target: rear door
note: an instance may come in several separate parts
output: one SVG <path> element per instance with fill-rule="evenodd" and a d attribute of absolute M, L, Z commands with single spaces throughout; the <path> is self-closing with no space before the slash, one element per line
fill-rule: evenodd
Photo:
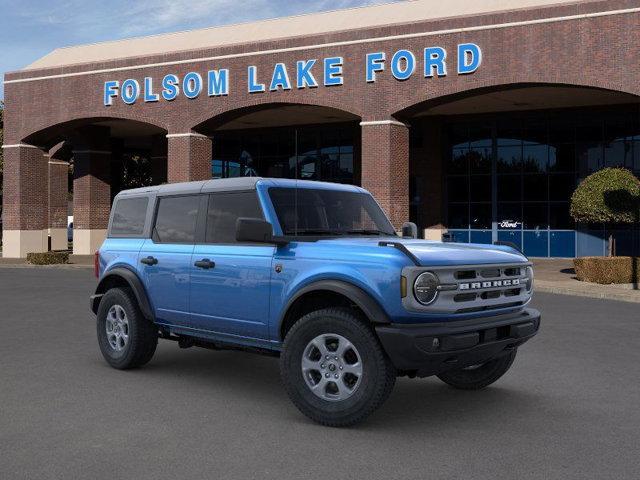
<path fill-rule="evenodd" d="M 157 319 L 158 323 L 184 326 L 189 324 L 189 292 L 191 261 L 196 235 L 198 213 L 201 201 L 207 197 L 199 195 L 181 195 L 175 196 L 158 197 L 152 237 L 146 240 L 142 247 L 139 257 L 140 266 L 149 297 Z"/>
<path fill-rule="evenodd" d="M 209 194 L 208 199 L 204 243 L 196 245 L 192 254 L 190 301 L 191 320 L 194 327 L 225 336 L 232 340 L 268 340 L 268 328 L 271 267 L 275 246 L 262 244 L 241 244 L 235 241 L 235 225 L 238 217 L 263 218 L 256 191 L 241 192 L 224 192 Z"/>

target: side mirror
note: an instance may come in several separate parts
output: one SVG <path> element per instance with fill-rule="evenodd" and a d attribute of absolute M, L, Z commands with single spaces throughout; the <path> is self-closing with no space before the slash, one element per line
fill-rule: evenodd
<path fill-rule="evenodd" d="M 240 242 L 270 243 L 273 236 L 272 225 L 268 222 L 262 219 L 241 217 L 236 220 L 236 240 Z"/>
<path fill-rule="evenodd" d="M 415 223 L 411 222 L 405 222 L 402 226 L 402 237 L 405 238 L 409 238 L 416 239 L 418 236 L 418 231 L 417 226 Z"/>
<path fill-rule="evenodd" d="M 280 237 L 274 237 L 273 232 L 272 225 L 268 222 L 262 219 L 256 218 L 251 218 L 241 217 L 236 220 L 236 241 L 241 242 L 268 243 L 278 244 L 278 245 L 288 243 Z"/>

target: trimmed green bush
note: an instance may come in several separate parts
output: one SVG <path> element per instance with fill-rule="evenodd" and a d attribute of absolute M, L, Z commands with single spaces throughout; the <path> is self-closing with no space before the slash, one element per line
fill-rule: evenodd
<path fill-rule="evenodd" d="M 48 252 L 38 253 L 27 253 L 27 262 L 34 265 L 42 265 L 63 264 L 67 264 L 69 259 L 69 252 L 53 251 Z"/>
<path fill-rule="evenodd" d="M 633 223 L 638 221 L 640 205 L 640 180 L 628 170 L 623 168 L 606 168 L 592 174 L 582 181 L 571 197 L 571 215 L 576 222 L 589 223 Z"/>
<path fill-rule="evenodd" d="M 640 282 L 640 257 L 582 257 L 574 259 L 574 266 L 578 280 L 602 284 L 625 284 L 629 283 Z"/>

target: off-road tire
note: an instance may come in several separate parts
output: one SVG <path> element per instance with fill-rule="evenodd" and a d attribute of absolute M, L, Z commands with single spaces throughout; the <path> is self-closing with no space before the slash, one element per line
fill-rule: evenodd
<path fill-rule="evenodd" d="M 440 380 L 457 389 L 466 390 L 477 390 L 485 388 L 495 382 L 507 372 L 515 360 L 517 350 L 514 349 L 512 352 L 489 361 L 476 368 L 468 369 L 451 370 L 437 375 Z"/>
<path fill-rule="evenodd" d="M 132 292 L 125 288 L 112 288 L 105 293 L 100 302 L 97 314 L 97 334 L 100 350 L 107 363 L 117 369 L 129 369 L 143 366 L 151 360 L 155 352 L 158 341 L 158 329 L 152 322 L 144 317 L 139 308 Z M 124 309 L 128 322 L 128 341 L 123 350 L 118 352 L 110 345 L 107 335 L 105 326 L 108 312 L 115 305 L 119 305 Z"/>
<path fill-rule="evenodd" d="M 302 413 L 312 420 L 323 425 L 334 427 L 343 427 L 353 425 L 364 420 L 385 402 L 392 391 L 396 377 L 396 372 L 369 323 L 361 318 L 353 311 L 347 308 L 328 308 L 309 313 L 296 322 L 286 335 L 280 360 L 280 368 L 282 381 L 291 400 Z M 333 334 L 343 336 L 356 348 L 362 360 L 363 372 L 361 382 L 349 398 L 338 401 L 330 401 L 319 397 L 311 391 L 304 378 L 301 364 L 303 355 L 310 341 L 322 334 Z"/>

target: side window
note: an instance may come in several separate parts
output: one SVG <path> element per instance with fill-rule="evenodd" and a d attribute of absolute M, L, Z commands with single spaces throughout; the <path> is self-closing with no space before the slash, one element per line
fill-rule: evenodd
<path fill-rule="evenodd" d="M 160 243 L 194 243 L 195 239 L 196 227 L 200 197 L 199 195 L 190 195 L 188 196 L 168 197 L 160 198 L 157 213 L 155 226 L 153 234 L 154 241 Z"/>
<path fill-rule="evenodd" d="M 120 199 L 116 202 L 109 236 L 131 236 L 142 235 L 144 228 L 148 203 L 148 197 L 139 197 L 135 198 L 128 198 Z"/>
<path fill-rule="evenodd" d="M 259 218 L 263 218 L 262 210 L 259 203 L 256 192 L 231 192 L 229 193 L 220 193 L 210 195 L 208 205 L 206 232 L 206 243 L 235 243 L 236 225 L 236 221 L 238 217 Z"/>

